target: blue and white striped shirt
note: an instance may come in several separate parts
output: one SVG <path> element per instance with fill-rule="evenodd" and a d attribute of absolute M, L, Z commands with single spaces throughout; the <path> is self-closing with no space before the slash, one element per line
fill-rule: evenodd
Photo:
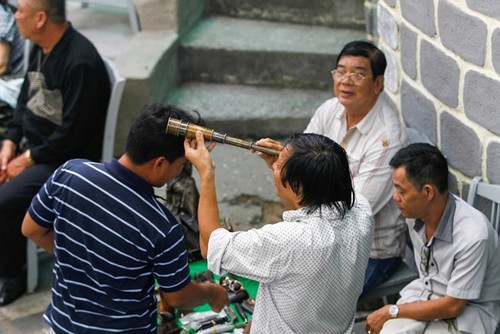
<path fill-rule="evenodd" d="M 34 198 L 29 211 L 32 218 L 41 226 L 54 229 L 55 241 L 55 262 L 53 274 L 52 301 L 45 314 L 45 318 L 57 333 L 156 333 L 157 301 L 154 292 L 155 278 L 164 292 L 174 292 L 187 285 L 190 279 L 187 255 L 183 240 L 182 229 L 169 211 L 156 200 L 152 186 L 114 160 L 109 163 L 102 164 L 79 159 L 69 161 L 63 165 L 52 175 Z"/>

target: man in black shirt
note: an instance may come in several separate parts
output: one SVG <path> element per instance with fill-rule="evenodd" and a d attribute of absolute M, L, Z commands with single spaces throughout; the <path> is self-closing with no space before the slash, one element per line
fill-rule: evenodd
<path fill-rule="evenodd" d="M 32 197 L 36 194 L 45 181 L 60 164 L 72 158 L 100 159 L 107 107 L 110 94 L 110 84 L 104 64 L 93 44 L 74 29 L 66 19 L 65 0 L 19 0 L 15 16 L 20 33 L 35 44 L 29 59 L 30 64 L 22 87 L 13 119 L 8 124 L 0 152 L 0 277 L 4 277 L 4 283 L 0 291 L 0 305 L 7 305 L 22 295 L 26 290 L 26 240 L 21 233 L 21 224 Z"/>

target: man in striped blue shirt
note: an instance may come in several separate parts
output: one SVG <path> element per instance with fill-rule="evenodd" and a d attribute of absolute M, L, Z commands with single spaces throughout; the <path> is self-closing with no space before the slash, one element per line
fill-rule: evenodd
<path fill-rule="evenodd" d="M 157 302 L 154 291 L 156 279 L 161 289 L 162 299 L 173 307 L 188 308 L 207 303 L 217 312 L 228 302 L 225 289 L 218 285 L 209 283 L 198 284 L 190 280 L 187 253 L 183 240 L 182 229 L 174 217 L 156 198 L 153 187 L 160 187 L 179 174 L 185 162 L 183 139 L 166 134 L 166 126 L 169 116 L 196 124 L 194 119 L 183 111 L 173 107 L 154 104 L 143 110 L 130 129 L 126 146 L 126 153 L 117 160 L 102 164 L 81 159 L 69 161 L 56 170 L 33 200 L 23 223 L 23 233 L 39 245 L 55 254 L 55 263 L 53 273 L 52 301 L 44 316 L 55 333 L 157 333 Z"/>

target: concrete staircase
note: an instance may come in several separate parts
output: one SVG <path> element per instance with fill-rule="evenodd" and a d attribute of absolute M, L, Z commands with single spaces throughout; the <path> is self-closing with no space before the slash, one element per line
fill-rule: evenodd
<path fill-rule="evenodd" d="M 363 16 L 363 0 L 294 0 L 265 1 L 261 0 L 207 0 L 203 16 L 194 27 L 180 36 L 178 54 L 179 84 L 163 101 L 190 110 L 197 110 L 207 121 L 207 126 L 234 136 L 255 138 L 266 137 L 283 138 L 293 133 L 302 132 L 313 113 L 320 104 L 332 95 L 332 82 L 330 72 L 343 45 L 349 41 L 366 38 Z"/>

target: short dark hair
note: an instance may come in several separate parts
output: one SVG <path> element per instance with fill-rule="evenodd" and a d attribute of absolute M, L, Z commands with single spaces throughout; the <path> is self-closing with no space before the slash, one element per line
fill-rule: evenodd
<path fill-rule="evenodd" d="M 342 56 L 359 56 L 369 58 L 373 76 L 373 80 L 380 75 L 384 75 L 387 65 L 386 57 L 382 51 L 372 43 L 368 41 L 359 40 L 357 41 L 353 41 L 346 44 L 341 51 L 337 59 L 335 66 L 336 68 Z"/>
<path fill-rule="evenodd" d="M 38 0 L 39 4 L 41 10 L 45 11 L 49 20 L 56 23 L 62 23 L 66 22 L 66 0 Z"/>
<path fill-rule="evenodd" d="M 289 137 L 285 145 L 290 154 L 282 167 L 281 180 L 283 186 L 289 185 L 293 191 L 301 197 L 299 204 L 305 207 L 309 214 L 325 205 L 331 208 L 334 207 L 343 217 L 348 209 L 354 205 L 355 197 L 348 160 L 345 150 L 333 140 L 322 135 L 310 133 L 296 134 Z"/>
<path fill-rule="evenodd" d="M 441 194 L 448 191 L 448 164 L 446 159 L 439 149 L 432 145 L 425 143 L 413 143 L 399 150 L 388 164 L 393 168 L 405 168 L 409 181 L 415 185 L 420 191 L 425 184 L 434 184 Z"/>
<path fill-rule="evenodd" d="M 166 128 L 169 117 L 175 118 L 183 121 L 198 125 L 202 125 L 202 119 L 196 111 L 196 117 L 194 117 L 187 112 L 171 105 L 164 105 L 160 103 L 155 103 L 145 106 L 132 125 L 129 132 L 126 145 L 126 152 L 134 164 L 141 165 L 155 158 L 162 156 L 166 158 L 169 162 L 173 162 L 184 155 L 184 137 L 179 137 L 166 133 Z"/>

